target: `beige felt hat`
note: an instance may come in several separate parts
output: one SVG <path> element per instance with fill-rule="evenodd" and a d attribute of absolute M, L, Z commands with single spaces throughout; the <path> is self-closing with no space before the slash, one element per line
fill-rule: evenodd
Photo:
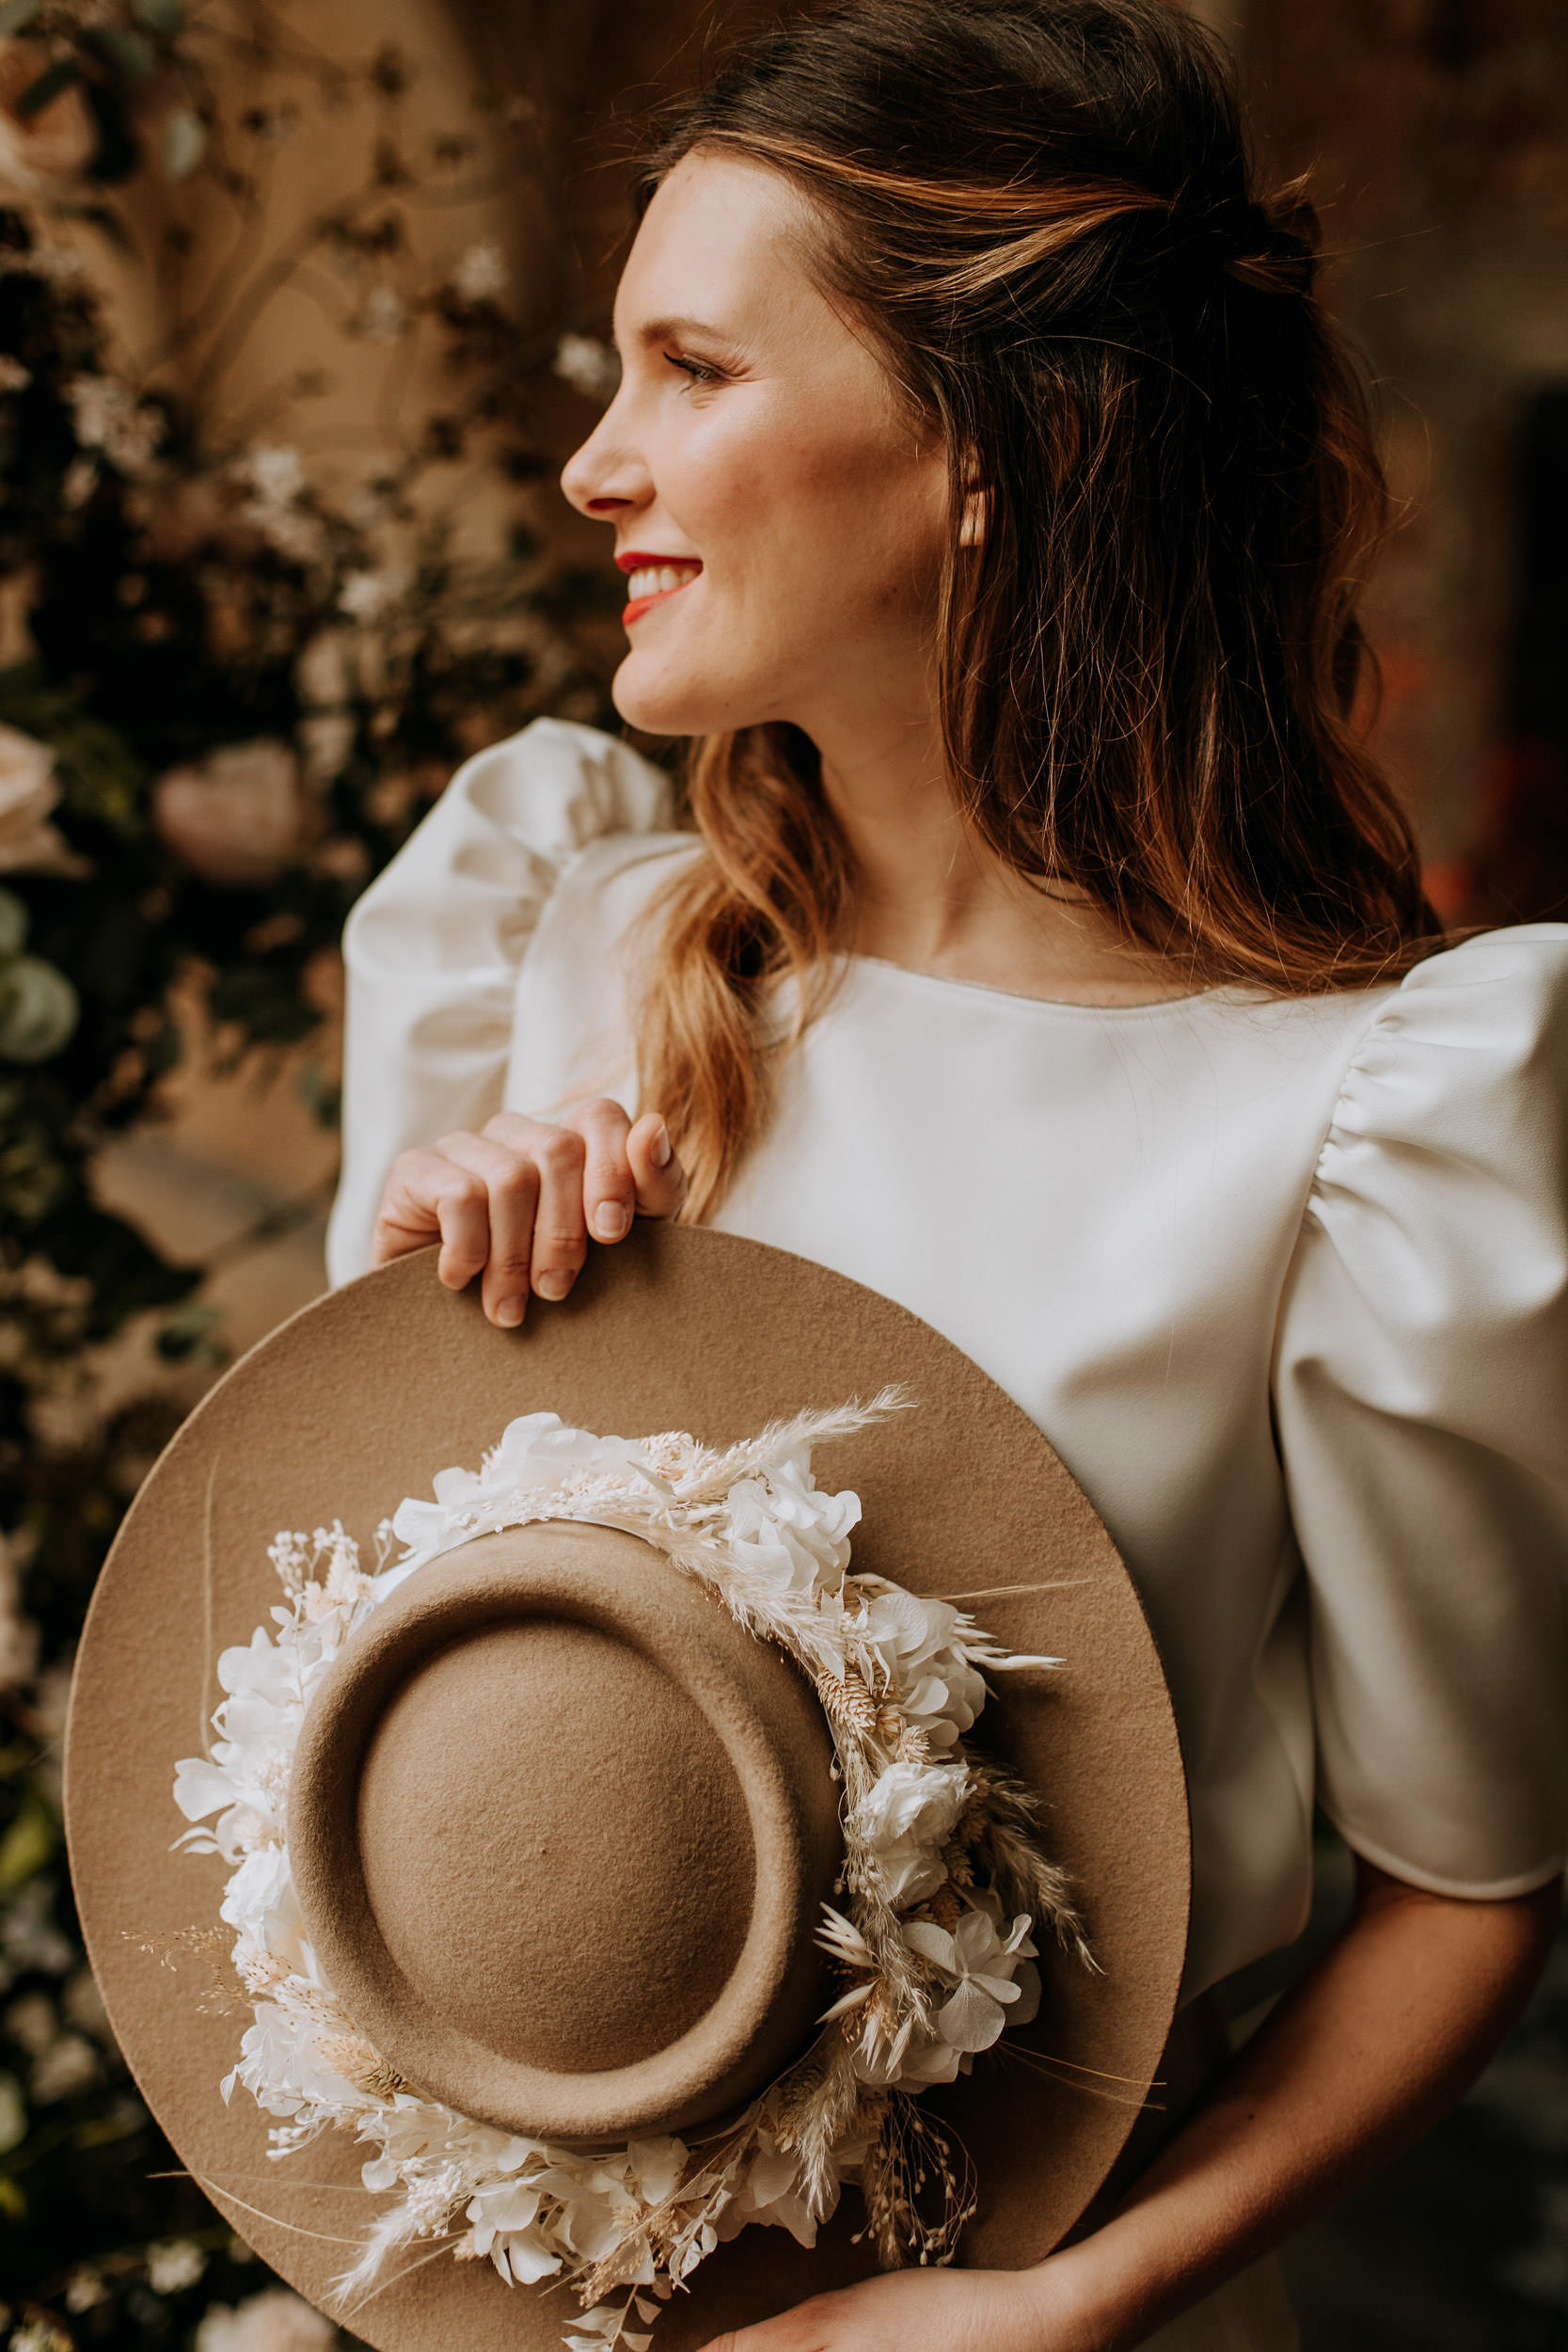
<path fill-rule="evenodd" d="M 361 2148 L 332 2135 L 279 2164 L 251 2099 L 220 2097 L 246 2017 L 216 2002 L 189 1931 L 214 1923 L 228 1868 L 218 1855 L 175 1854 L 174 1761 L 206 1746 L 218 1652 L 249 1639 L 279 1597 L 267 1549 L 278 1530 L 341 1519 L 360 1538 L 451 1463 L 473 1463 L 517 1415 L 550 1410 L 579 1428 L 637 1434 L 678 1428 L 722 1445 L 795 1413 L 903 1383 L 917 1409 L 820 1449 L 818 1480 L 862 1496 L 853 1567 L 965 1603 L 1008 1648 L 1060 1656 L 1061 1671 L 1006 1678 L 974 1735 L 1041 1794 L 1044 1840 L 1073 1879 L 1100 1973 L 1048 1948 L 1039 2016 L 923 2103 L 969 2151 L 980 2200 L 958 2259 L 1010 2267 L 1042 2258 L 1080 2216 L 1112 2168 L 1155 2077 L 1173 2016 L 1187 1932 L 1188 1838 L 1180 1748 L 1159 1662 L 1132 1586 L 1103 1526 L 1034 1425 L 968 1359 L 904 1310 L 823 1268 L 732 1236 L 647 1224 L 614 1252 L 595 1253 L 568 1301 L 503 1334 L 435 1280 L 433 1252 L 404 1260 L 309 1307 L 234 1367 L 185 1424 L 144 1486 L 105 1566 L 84 1633 L 68 1730 L 66 1796 L 71 1863 L 87 1943 L 121 2048 L 180 2157 L 245 2239 L 307 2296 L 325 2305 L 366 2220 Z M 349 1642 L 308 1712 L 289 1787 L 289 1836 L 299 1900 L 325 1973 L 358 2029 L 412 2082 L 483 2123 L 579 2144 L 703 2127 L 734 2113 L 807 2045 L 832 1993 L 812 1933 L 841 1864 L 840 1799 L 822 1706 L 789 1659 L 736 1626 L 697 1583 L 622 1530 L 552 1521 L 481 1535 L 411 1575 Z M 355 2331 L 386 2352 L 546 2352 L 573 2316 L 563 2293 L 506 2284 L 486 2263 L 436 2259 L 405 2270 L 354 2313 Z M 711 2254 L 657 2322 L 655 2352 L 680 2352 L 875 2267 L 852 2190 L 813 2250 L 754 2227 Z"/>

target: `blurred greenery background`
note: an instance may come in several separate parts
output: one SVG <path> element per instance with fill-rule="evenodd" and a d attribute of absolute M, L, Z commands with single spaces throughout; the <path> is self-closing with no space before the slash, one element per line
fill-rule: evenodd
<path fill-rule="evenodd" d="M 198 2352 L 323 2352 L 336 2331 L 271 2279 L 179 2170 L 125 2073 L 82 1955 L 62 1854 L 59 1744 L 75 1636 L 113 1529 L 159 1448 L 227 1359 L 322 1285 L 321 1231 L 333 1174 L 340 930 L 348 907 L 468 753 L 545 711 L 609 723 L 616 586 L 553 481 L 614 378 L 602 339 L 625 206 L 621 159 L 644 102 L 698 72 L 712 37 L 771 13 L 766 6 L 484 0 L 0 0 L 0 2339 L 15 2352 L 189 2344 Z M 1442 903 L 1466 920 L 1560 914 L 1568 905 L 1568 28 L 1554 0 L 1219 0 L 1200 10 L 1239 50 L 1269 164 L 1317 170 L 1337 300 L 1368 354 L 1402 515 L 1372 603 L 1386 684 L 1378 743 L 1415 812 Z M 1568 2344 L 1568 1947 L 1475 2096 L 1421 2149 L 1300 2243 L 1291 2265 L 1308 2352 L 1544 2352 Z M 1327 1842 L 1310 1950 L 1342 1907 L 1345 1856 Z"/>

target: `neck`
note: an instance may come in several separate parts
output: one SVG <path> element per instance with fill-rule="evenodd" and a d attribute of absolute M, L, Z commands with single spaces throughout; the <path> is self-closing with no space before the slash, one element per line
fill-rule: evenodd
<path fill-rule="evenodd" d="M 933 711 L 916 722 L 889 718 L 851 726 L 808 728 L 821 755 L 824 794 L 848 843 L 856 874 L 854 952 L 932 974 L 1061 1001 L 1122 1005 L 1187 993 L 1192 984 L 1169 960 L 1124 939 L 1110 919 L 1075 889 L 1044 890 L 1008 868 L 977 840 L 954 804 Z"/>

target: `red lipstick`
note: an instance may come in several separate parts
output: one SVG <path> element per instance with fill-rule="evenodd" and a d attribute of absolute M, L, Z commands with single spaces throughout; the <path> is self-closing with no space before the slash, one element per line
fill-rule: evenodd
<path fill-rule="evenodd" d="M 685 576 L 673 583 L 648 594 L 632 596 L 623 610 L 623 625 L 629 628 L 655 606 L 678 594 L 699 575 L 703 567 L 699 560 L 661 554 L 657 552 L 632 549 L 618 553 L 615 558 L 616 564 L 626 575 L 646 570 L 679 569 Z"/>

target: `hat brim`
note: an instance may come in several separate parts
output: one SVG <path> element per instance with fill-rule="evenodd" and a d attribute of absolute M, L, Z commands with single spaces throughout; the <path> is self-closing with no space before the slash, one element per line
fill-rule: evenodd
<path fill-rule="evenodd" d="M 1007 1757 L 1044 1799 L 1044 1836 L 1079 1893 L 1101 1973 L 1047 1950 L 1040 2016 L 927 2102 L 970 2152 L 980 2197 L 959 2260 L 1013 2268 L 1042 2259 L 1078 2218 L 1111 2169 L 1149 2090 L 1174 2014 L 1188 1927 L 1189 1840 L 1180 1750 L 1159 1660 L 1135 1592 L 1103 1524 L 1033 1423 L 966 1356 L 899 1306 L 818 1265 L 731 1235 L 641 1223 L 616 1251 L 594 1252 L 569 1299 L 504 1334 L 435 1279 L 433 1250 L 414 1254 L 309 1306 L 235 1365 L 184 1424 L 141 1489 L 104 1567 L 83 1636 L 68 1727 L 65 1811 L 83 1931 L 112 2025 L 142 2092 L 184 2164 L 241 2234 L 309 2299 L 329 2307 L 332 2280 L 351 2265 L 372 2202 L 358 2182 L 363 2152 L 330 2135 L 280 2164 L 268 2158 L 265 2119 L 243 2091 L 226 2108 L 218 2093 L 249 2014 L 214 1997 L 230 1971 L 181 1947 L 193 1926 L 215 1927 L 227 1866 L 168 1851 L 182 1825 L 170 1795 L 175 1760 L 206 1748 L 219 1649 L 247 1640 L 279 1597 L 266 1549 L 276 1532 L 341 1519 L 362 1542 L 404 1495 L 426 1493 L 442 1467 L 476 1463 L 511 1418 L 543 1408 L 604 1434 L 686 1428 L 710 1442 L 736 1440 L 807 1406 L 831 1406 L 900 1381 L 917 1408 L 818 1453 L 819 1482 L 861 1493 L 854 1567 L 960 1601 L 1011 1648 L 1062 1657 L 1063 1669 L 1007 1678 L 973 1736 Z M 460 2263 L 414 2255 L 347 2322 L 379 2352 L 554 2352 L 577 2308 L 567 2292 L 506 2286 L 485 2262 Z M 657 2323 L 656 2352 L 681 2352 L 874 2269 L 853 2189 L 812 2251 L 778 2229 L 751 2229 L 708 2259 Z"/>

